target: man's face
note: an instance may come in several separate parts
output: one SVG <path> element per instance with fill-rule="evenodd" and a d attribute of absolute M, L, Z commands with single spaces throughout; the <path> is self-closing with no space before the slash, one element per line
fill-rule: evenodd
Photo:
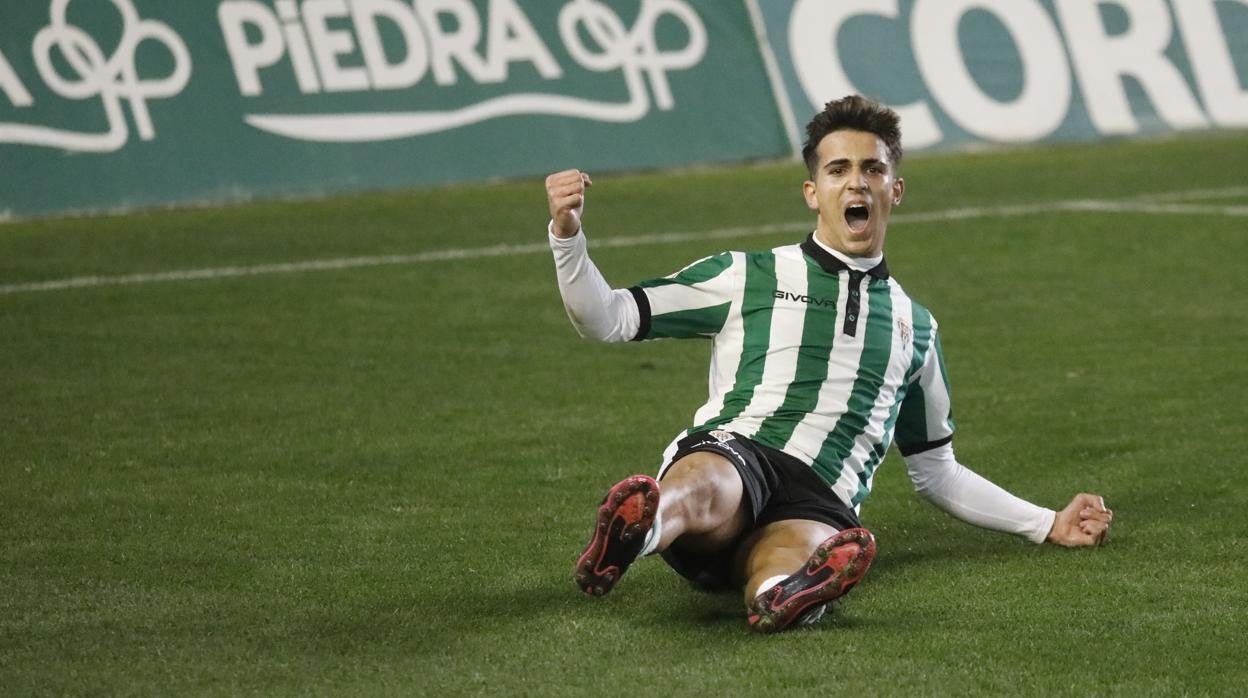
<path fill-rule="evenodd" d="M 839 130 L 826 135 L 816 147 L 818 165 L 812 180 L 804 182 L 803 192 L 809 208 L 818 212 L 816 235 L 826 245 L 849 256 L 872 257 L 882 254 L 886 231 L 892 207 L 900 202 L 904 192 L 904 181 L 896 176 L 884 141 L 872 133 L 853 130 Z"/>

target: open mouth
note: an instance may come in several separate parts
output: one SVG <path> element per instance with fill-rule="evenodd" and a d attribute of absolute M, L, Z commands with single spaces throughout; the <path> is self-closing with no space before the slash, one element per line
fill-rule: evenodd
<path fill-rule="evenodd" d="M 862 233 L 866 228 L 869 220 L 870 214 L 868 207 L 864 205 L 852 205 L 846 208 L 844 213 L 846 222 L 850 230 L 855 233 Z"/>

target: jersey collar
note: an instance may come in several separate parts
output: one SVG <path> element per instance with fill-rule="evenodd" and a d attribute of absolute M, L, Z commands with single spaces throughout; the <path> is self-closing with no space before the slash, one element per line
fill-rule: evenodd
<path fill-rule="evenodd" d="M 813 259 L 827 272 L 831 274 L 837 274 L 842 271 L 848 271 L 849 267 L 842 261 L 822 248 L 814 239 L 814 233 L 811 233 L 800 247 L 805 254 Z M 889 276 L 886 260 L 882 259 L 879 264 L 866 272 L 869 275 L 882 280 L 887 280 Z"/>

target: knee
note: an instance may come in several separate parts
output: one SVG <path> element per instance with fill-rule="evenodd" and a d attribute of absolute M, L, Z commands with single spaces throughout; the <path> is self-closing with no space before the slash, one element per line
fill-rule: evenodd
<path fill-rule="evenodd" d="M 664 497 L 671 495 L 691 518 L 706 520 L 718 520 L 737 510 L 741 504 L 744 488 L 739 474 L 736 469 L 725 457 L 709 452 L 694 452 L 683 457 L 673 464 L 661 481 L 661 491 Z"/>

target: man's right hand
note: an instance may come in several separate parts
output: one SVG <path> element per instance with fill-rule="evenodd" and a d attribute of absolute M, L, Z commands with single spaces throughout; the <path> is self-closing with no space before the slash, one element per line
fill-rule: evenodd
<path fill-rule="evenodd" d="M 593 185 L 589 175 L 577 170 L 567 170 L 547 176 L 546 182 L 549 210 L 553 223 L 552 230 L 555 236 L 561 238 L 569 238 L 575 236 L 581 228 L 581 218 L 584 206 L 586 188 Z"/>

